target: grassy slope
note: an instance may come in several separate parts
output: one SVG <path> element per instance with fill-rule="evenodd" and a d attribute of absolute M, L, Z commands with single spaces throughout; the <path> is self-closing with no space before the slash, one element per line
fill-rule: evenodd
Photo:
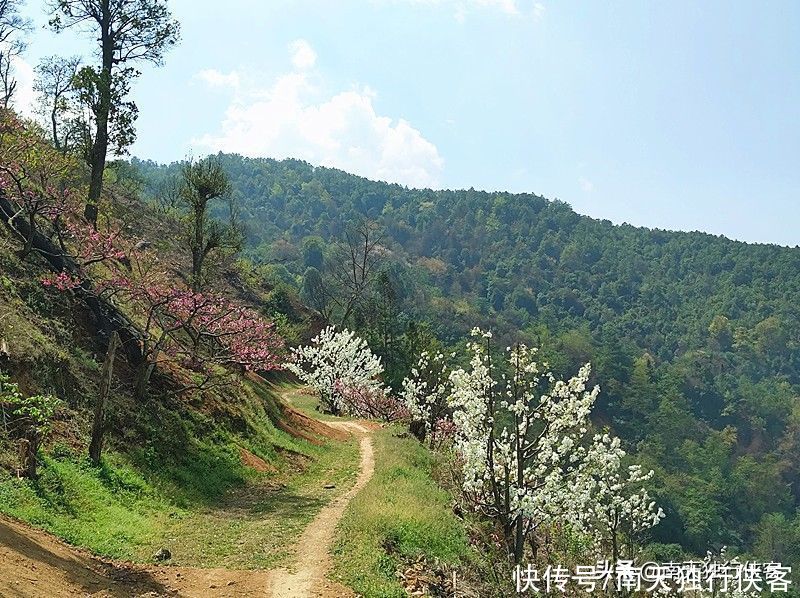
<path fill-rule="evenodd" d="M 387 427 L 373 433 L 376 451 L 376 468 L 374 477 L 361 493 L 354 498 L 339 527 L 334 552 L 336 577 L 366 597 L 406 596 L 394 573 L 401 562 L 423 557 L 430 561 L 455 564 L 468 557 L 467 539 L 463 527 L 452 513 L 450 496 L 438 487 L 432 477 L 433 459 L 430 453 L 413 438 L 398 435 L 401 428 Z"/>
<path fill-rule="evenodd" d="M 186 454 L 178 457 L 153 456 L 148 447 L 109 451 L 101 468 L 92 467 L 83 456 L 59 444 L 45 458 L 38 481 L 20 480 L 6 473 L 0 474 L 0 511 L 32 523 L 99 554 L 145 562 L 161 546 L 171 549 L 174 564 L 199 566 L 266 567 L 281 562 L 296 535 L 328 500 L 345 489 L 357 466 L 357 448 L 354 443 L 329 442 L 318 446 L 276 430 L 265 417 L 245 439 L 217 427 L 209 438 L 192 437 Z M 245 447 L 276 469 L 260 473 L 240 463 L 239 448 Z M 322 488 L 330 482 L 338 487 L 333 491 Z"/>
<path fill-rule="evenodd" d="M 353 443 L 313 444 L 278 429 L 281 415 L 273 386 L 254 382 L 188 397 L 159 398 L 163 373 L 154 381 L 153 398 L 139 404 L 132 399 L 130 366 L 118 357 L 108 419 L 109 429 L 102 468 L 91 467 L 85 459 L 102 352 L 91 335 L 84 308 L 67 294 L 45 289 L 39 279 L 49 271 L 35 254 L 22 262 L 15 253 L 19 244 L 4 226 L 0 226 L 0 338 L 8 342 L 10 356 L 0 356 L 0 365 L 26 394 L 50 393 L 64 401 L 41 455 L 40 476 L 37 481 L 19 480 L 12 473 L 17 464 L 16 447 L 0 428 L 0 512 L 25 520 L 105 556 L 145 561 L 162 545 L 173 552 L 173 562 L 188 565 L 258 567 L 279 563 L 296 534 L 326 502 L 345 488 L 357 465 L 357 446 Z M 114 203 L 115 216 L 123 228 L 160 241 L 153 246 L 165 262 L 179 264 L 185 257 L 173 240 L 177 235 L 163 233 L 172 224 L 137 203 L 119 198 Z M 262 474 L 242 464 L 240 449 L 246 449 L 265 462 Z M 245 288 L 241 291 L 259 304 L 266 290 Z M 323 489 L 328 482 L 336 483 L 336 490 Z"/>

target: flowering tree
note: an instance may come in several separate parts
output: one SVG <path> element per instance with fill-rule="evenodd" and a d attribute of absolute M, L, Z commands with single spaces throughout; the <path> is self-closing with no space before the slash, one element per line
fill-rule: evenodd
<path fill-rule="evenodd" d="M 292 349 L 293 359 L 284 366 L 317 392 L 323 409 L 334 414 L 348 413 L 347 395 L 356 391 L 360 393 L 383 393 L 383 386 L 378 378 L 384 371 L 379 357 L 374 355 L 365 341 L 348 330 L 336 331 L 334 326 L 329 326 L 318 334 L 309 345 Z"/>
<path fill-rule="evenodd" d="M 428 439 L 431 447 L 435 447 L 442 429 L 441 421 L 450 419 L 448 400 L 452 392 L 452 386 L 450 382 L 450 371 L 446 364 L 444 355 L 440 352 L 433 354 L 426 351 L 421 353 L 417 363 L 411 370 L 411 376 L 405 378 L 402 383 L 402 398 L 412 420 L 412 430 L 423 440 Z"/>
<path fill-rule="evenodd" d="M 253 310 L 240 305 L 222 296 L 185 290 L 166 289 L 156 288 L 151 294 L 155 304 L 161 304 L 162 308 L 158 310 L 161 323 L 171 330 L 180 330 L 185 337 L 175 339 L 183 354 L 192 362 L 212 361 L 213 365 L 261 371 L 275 369 L 279 353 L 283 348 L 283 340 L 275 333 L 274 324 L 266 322 Z"/>
<path fill-rule="evenodd" d="M 85 270 L 95 264 L 111 260 L 125 260 L 127 256 L 126 248 L 121 236 L 121 231 L 117 228 L 110 227 L 106 232 L 93 227 L 81 221 L 66 221 L 59 231 L 59 240 L 62 248 L 78 265 L 80 269 Z"/>
<path fill-rule="evenodd" d="M 664 512 L 650 497 L 644 485 L 653 475 L 654 471 L 645 472 L 639 464 L 622 466 L 626 453 L 621 447 L 620 438 L 605 434 L 595 434 L 575 484 L 578 488 L 584 488 L 591 500 L 587 501 L 583 519 L 595 533 L 596 546 L 612 557 L 612 563 L 616 564 L 621 556 L 621 543 L 624 538 L 631 542 L 644 531 L 658 524 L 664 516 Z"/>
<path fill-rule="evenodd" d="M 178 362 L 202 376 L 192 384 L 184 386 L 182 390 L 206 388 L 214 381 L 224 381 L 224 372 L 236 369 L 266 371 L 280 368 L 280 355 L 283 349 L 283 339 L 277 334 L 273 323 L 265 321 L 257 312 L 218 295 L 197 293 L 190 290 L 147 279 L 132 280 L 121 278 L 115 281 L 111 291 L 124 295 L 142 315 L 141 353 L 143 357 L 136 380 L 136 398 L 144 398 L 152 374 L 159 363 L 166 359 Z"/>
<path fill-rule="evenodd" d="M 74 221 L 69 213 L 65 213 L 62 223 L 54 229 L 63 256 L 69 259 L 72 267 L 69 271 L 64 270 L 46 275 L 42 279 L 42 284 L 47 287 L 52 287 L 62 291 L 75 290 L 91 279 L 90 268 L 96 264 L 112 261 L 123 262 L 127 260 L 127 253 L 123 248 L 119 230 L 113 229 L 105 232 L 92 227 L 81 221 Z M 95 290 L 102 294 L 120 282 L 113 274 L 111 278 L 98 280 Z M 110 271 L 115 272 L 113 266 Z"/>
<path fill-rule="evenodd" d="M 334 385 L 334 391 L 341 403 L 343 413 L 362 418 L 380 420 L 387 422 L 391 422 L 408 419 L 409 413 L 403 402 L 391 395 L 385 387 L 361 386 L 351 386 L 341 381 L 337 381 Z"/>
<path fill-rule="evenodd" d="M 91 278 L 93 269 L 102 265 L 105 269 L 93 285 L 93 289 L 101 298 L 119 301 L 127 306 L 139 328 L 137 336 L 141 360 L 136 378 L 135 394 L 138 399 L 144 398 L 152 375 L 159 363 L 168 360 L 178 362 L 200 375 L 194 382 L 183 386 L 181 390 L 204 388 L 226 380 L 225 373 L 235 369 L 265 371 L 279 368 L 283 341 L 276 331 L 273 323 L 265 321 L 257 312 L 219 295 L 195 292 L 172 281 L 155 256 L 122 238 L 118 231 L 102 232 L 86 224 L 67 225 L 62 243 L 76 265 L 75 272 L 61 272 L 44 277 L 43 284 L 65 292 L 82 287 Z"/>
<path fill-rule="evenodd" d="M 522 560 L 526 538 L 535 543 L 536 531 L 542 526 L 563 525 L 578 531 L 592 531 L 609 517 L 616 522 L 613 534 L 621 531 L 620 522 L 625 518 L 636 531 L 654 525 L 662 516 L 644 494 L 623 495 L 619 471 L 622 454 L 617 442 L 605 441 L 605 436 L 591 438 L 589 417 L 600 388 L 585 390 L 591 367 L 586 365 L 569 381 L 558 380 L 535 360 L 536 351 L 521 345 L 506 349 L 508 374 L 498 377 L 498 366 L 493 362 L 490 350 L 491 334 L 475 329 L 472 334 L 480 339 L 469 344 L 472 357 L 468 369 L 457 369 L 449 376 L 453 387 L 450 399 L 456 431 L 455 449 L 462 463 L 464 492 L 479 510 L 500 522 L 510 553 L 518 564 Z M 640 475 L 630 475 L 626 482 L 632 485 L 644 481 Z"/>

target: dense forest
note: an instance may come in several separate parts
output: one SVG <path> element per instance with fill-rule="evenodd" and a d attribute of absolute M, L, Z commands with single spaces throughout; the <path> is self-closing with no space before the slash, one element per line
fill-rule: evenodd
<path fill-rule="evenodd" d="M 349 229 L 368 221 L 376 235 L 377 261 L 366 299 L 346 318 L 384 359 L 391 382 L 396 386 L 410 368 L 410 356 L 426 344 L 453 348 L 475 324 L 495 330 L 503 344 L 521 340 L 541 347 L 556 372 L 567 372 L 590 360 L 602 389 L 597 418 L 622 436 L 643 463 L 657 471 L 653 486 L 668 518 L 654 529 L 652 552 L 665 559 L 682 547 L 697 553 L 725 546 L 796 564 L 800 542 L 800 406 L 800 326 L 794 298 L 800 296 L 800 249 L 742 243 L 713 235 L 644 229 L 578 215 L 565 203 L 530 194 L 491 193 L 473 190 L 437 191 L 386 184 L 294 160 L 279 161 L 219 155 L 232 184 L 228 203 L 218 203 L 216 217 L 233 220 L 242 231 L 254 274 L 280 290 L 285 302 L 296 296 L 328 315 L 335 312 L 322 291 Z M 181 165 L 164 166 L 136 159 L 115 165 L 117 176 L 166 211 L 176 209 L 170 186 Z"/>

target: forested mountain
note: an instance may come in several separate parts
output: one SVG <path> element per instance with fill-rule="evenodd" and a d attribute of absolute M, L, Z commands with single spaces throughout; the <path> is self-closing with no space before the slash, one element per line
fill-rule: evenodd
<path fill-rule="evenodd" d="M 314 287 L 330 267 L 326 260 L 354 222 L 373 221 L 382 232 L 379 271 L 371 285 L 372 298 L 354 314 L 353 323 L 383 356 L 394 384 L 408 372 L 410 348 L 424 342 L 453 346 L 475 325 L 492 328 L 504 344 L 520 339 L 540 346 L 558 372 L 590 360 L 603 391 L 599 423 L 612 426 L 656 473 L 657 491 L 669 518 L 656 529 L 656 541 L 700 551 L 725 544 L 758 551 L 760 546 L 786 546 L 783 560 L 795 559 L 800 491 L 800 322 L 796 308 L 800 294 L 800 248 L 747 244 L 712 235 L 644 229 L 578 215 L 565 203 L 530 194 L 419 190 L 378 182 L 293 160 L 248 159 L 234 154 L 219 156 L 232 184 L 232 211 L 218 210 L 219 218 L 235 217 L 245 230 L 248 256 L 260 266 L 255 273 L 315 304 Z M 146 197 L 170 210 L 169 182 L 180 166 L 132 160 L 132 169 L 118 165 L 117 174 L 142 187 Z"/>

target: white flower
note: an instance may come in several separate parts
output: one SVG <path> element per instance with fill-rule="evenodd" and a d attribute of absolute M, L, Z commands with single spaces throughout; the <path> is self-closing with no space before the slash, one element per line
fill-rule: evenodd
<path fill-rule="evenodd" d="M 448 399 L 456 429 L 454 448 L 461 460 L 464 493 L 475 497 L 475 505 L 490 506 L 485 512 L 501 518 L 505 528 L 523 524 L 532 535 L 540 525 L 560 525 L 589 534 L 599 548 L 613 525 L 615 531 L 622 520 L 634 534 L 655 525 L 663 516 L 642 485 L 653 473 L 644 474 L 640 466 L 622 467 L 623 451 L 619 439 L 606 433 L 590 436 L 590 415 L 600 387 L 586 390 L 591 371 L 590 364 L 583 365 L 576 376 L 566 381 L 558 380 L 535 360 L 536 351 L 523 345 L 509 347 L 507 353 L 509 376 L 496 376 L 484 343 L 471 342 L 468 346 L 472 354 L 468 368 L 455 370 L 449 375 L 450 390 Z M 484 338 L 491 337 L 475 328 L 471 335 Z M 496 421 L 508 423 L 500 428 Z M 415 386 L 409 381 L 409 391 Z"/>
<path fill-rule="evenodd" d="M 293 360 L 284 366 L 317 392 L 323 405 L 335 413 L 342 413 L 345 407 L 336 386 L 376 393 L 384 389 L 378 378 L 384 371 L 379 357 L 373 354 L 365 341 L 346 329 L 338 332 L 331 325 L 318 334 L 309 345 L 292 349 Z"/>

